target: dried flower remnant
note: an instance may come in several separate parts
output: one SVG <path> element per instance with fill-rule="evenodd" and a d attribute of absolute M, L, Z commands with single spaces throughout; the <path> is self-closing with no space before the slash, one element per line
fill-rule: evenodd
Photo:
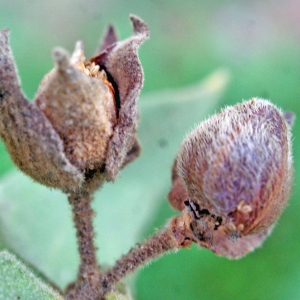
<path fill-rule="evenodd" d="M 106 180 L 115 180 L 121 168 L 139 156 L 140 148 L 136 135 L 138 119 L 138 110 L 137 103 L 143 83 L 143 72 L 137 53 L 138 48 L 149 36 L 149 30 L 145 22 L 135 16 L 131 16 L 134 33 L 130 38 L 118 42 L 114 28 L 110 26 L 96 56 L 89 60 L 85 60 L 82 42 L 77 42 L 71 59 L 65 50 L 58 48 L 54 50 L 53 56 L 57 65 L 43 79 L 33 103 L 29 102 L 21 92 L 16 69 L 8 42 L 8 29 L 0 31 L 0 134 L 15 164 L 30 177 L 46 186 L 57 188 L 68 194 L 69 202 L 72 208 L 77 235 L 80 264 L 76 282 L 70 285 L 66 297 L 70 299 L 95 299 L 99 290 L 100 270 L 95 251 L 92 219 L 93 215 L 91 204 L 93 192 Z"/>
<path fill-rule="evenodd" d="M 134 32 L 133 36 L 123 41 L 117 41 L 113 27 L 110 27 L 104 38 L 99 54 L 90 60 L 85 61 L 82 42 L 78 42 L 71 59 L 63 49 L 57 48 L 53 54 L 56 64 L 56 68 L 46 75 L 39 88 L 34 103 L 30 103 L 24 96 L 20 90 L 18 77 L 13 58 L 8 45 L 8 30 L 1 31 L 0 40 L 0 62 L 1 66 L 0 71 L 1 116 L 0 130 L 1 136 L 15 164 L 23 171 L 37 181 L 45 185 L 61 189 L 66 192 L 71 192 L 83 187 L 92 191 L 100 185 L 103 180 L 114 180 L 123 166 L 137 157 L 139 153 L 139 146 L 136 136 L 138 117 L 137 101 L 143 84 L 143 73 L 137 54 L 137 50 L 141 43 L 149 37 L 149 30 L 146 24 L 136 16 L 131 16 Z"/>
<path fill-rule="evenodd" d="M 283 210 L 289 197 L 293 171 L 292 167 L 290 121 L 278 108 L 266 100 L 254 98 L 249 101 L 226 108 L 199 125 L 188 135 L 182 144 L 177 159 L 177 174 L 172 190 L 176 186 L 185 187 L 186 193 L 181 200 L 182 219 L 186 229 L 191 231 L 189 238 L 197 242 L 202 246 L 210 249 L 220 255 L 237 258 L 256 248 L 270 232 Z M 169 200 L 177 210 L 180 200 L 174 200 L 174 195 L 170 193 Z M 186 206 L 182 211 L 182 202 Z"/>

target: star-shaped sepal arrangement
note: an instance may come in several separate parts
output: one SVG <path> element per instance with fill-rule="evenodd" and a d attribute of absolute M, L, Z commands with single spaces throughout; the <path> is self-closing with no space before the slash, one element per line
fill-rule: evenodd
<path fill-rule="evenodd" d="M 21 90 L 16 68 L 8 42 L 8 29 L 2 30 L 0 36 L 0 134 L 15 164 L 25 173 L 42 184 L 51 187 L 58 188 L 67 193 L 84 188 L 92 191 L 99 187 L 104 180 L 112 181 L 116 179 L 122 167 L 137 157 L 139 153 L 139 144 L 136 136 L 138 121 L 138 98 L 143 85 L 143 71 L 137 53 L 138 48 L 149 36 L 149 30 L 146 24 L 136 16 L 131 16 L 134 33 L 131 37 L 122 41 L 118 41 L 114 28 L 110 26 L 105 35 L 97 55 L 89 60 L 85 59 L 82 42 L 77 42 L 71 59 L 65 50 L 57 47 L 53 52 L 56 67 L 45 76 L 39 88 L 33 103 L 27 100 Z"/>

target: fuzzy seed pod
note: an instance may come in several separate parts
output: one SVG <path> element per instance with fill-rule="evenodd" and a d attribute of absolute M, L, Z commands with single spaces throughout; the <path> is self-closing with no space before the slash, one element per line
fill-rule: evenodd
<path fill-rule="evenodd" d="M 54 56 L 57 64 L 56 68 L 46 75 L 40 87 L 35 99 L 36 104 L 46 116 L 53 125 L 54 128 L 64 142 L 65 153 L 71 163 L 81 170 L 90 169 L 90 170 L 97 169 L 105 163 L 105 158 L 107 150 L 108 142 L 113 133 L 113 128 L 116 123 L 116 112 L 114 95 L 110 87 L 107 83 L 106 75 L 104 71 L 100 71 L 98 67 L 94 66 L 90 69 L 83 64 L 85 60 L 82 43 L 78 42 L 73 57 L 70 61 L 67 53 L 62 49 L 55 49 Z"/>
<path fill-rule="evenodd" d="M 237 257 L 245 253 L 260 244 L 261 240 L 270 232 L 272 226 L 278 219 L 287 203 L 290 193 L 293 170 L 292 165 L 290 125 L 292 121 L 291 114 L 283 114 L 281 110 L 266 100 L 254 98 L 249 101 L 225 108 L 219 113 L 204 121 L 191 132 L 183 142 L 177 157 L 177 172 L 182 181 L 180 187 L 185 186 L 188 198 L 185 203 L 196 220 L 207 216 L 206 226 L 219 233 L 211 233 L 214 240 L 205 246 L 222 255 Z M 240 242 L 241 248 L 245 247 L 240 254 L 234 252 L 229 244 L 225 243 L 224 235 L 233 240 L 248 236 L 246 240 Z M 192 228 L 197 228 L 197 221 L 193 220 Z M 174 203 L 176 198 L 169 196 L 171 203 Z M 224 245 L 218 246 L 218 241 Z M 212 225 L 208 227 L 210 221 Z"/>

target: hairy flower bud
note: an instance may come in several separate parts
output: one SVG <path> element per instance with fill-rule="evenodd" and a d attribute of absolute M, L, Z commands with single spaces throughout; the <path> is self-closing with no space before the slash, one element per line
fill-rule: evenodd
<path fill-rule="evenodd" d="M 193 217 L 191 227 L 194 233 L 200 228 L 194 238 L 201 237 L 200 244 L 221 255 L 236 257 L 243 255 L 257 246 L 270 231 L 282 212 L 288 200 L 291 187 L 292 175 L 291 135 L 290 130 L 291 118 L 267 100 L 254 98 L 249 101 L 233 106 L 229 106 L 200 124 L 188 135 L 182 144 L 177 159 L 177 172 L 182 181 L 181 186 L 185 186 L 188 197 L 185 203 Z M 209 243 L 202 243 L 210 234 Z M 205 239 L 203 232 L 203 227 L 207 235 Z M 234 247 L 242 249 L 233 252 Z M 169 201 L 174 201 L 174 195 Z M 232 241 L 237 241 L 234 245 Z M 202 223 L 201 227 L 199 219 Z"/>

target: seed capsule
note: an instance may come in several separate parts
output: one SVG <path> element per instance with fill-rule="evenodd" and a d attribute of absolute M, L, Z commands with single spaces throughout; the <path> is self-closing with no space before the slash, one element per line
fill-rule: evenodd
<path fill-rule="evenodd" d="M 229 106 L 196 127 L 186 138 L 182 144 L 177 158 L 178 172 L 186 186 L 190 202 L 198 205 L 201 210 L 208 210 L 210 214 L 221 217 L 223 232 L 233 239 L 248 235 L 265 235 L 273 224 L 277 221 L 287 202 L 290 191 L 293 171 L 292 167 L 290 121 L 286 119 L 282 111 L 268 101 L 262 99 L 254 98 L 249 101 L 233 106 Z"/>
<path fill-rule="evenodd" d="M 108 143 L 113 133 L 113 128 L 116 122 L 116 114 L 114 106 L 114 98 L 109 86 L 105 82 L 106 76 L 104 72 L 97 71 L 95 76 L 91 75 L 89 69 L 85 68 L 82 62 L 83 68 L 82 71 L 74 66 L 69 60 L 67 53 L 62 49 L 55 49 L 54 56 L 56 60 L 57 67 L 48 74 L 46 76 L 37 94 L 35 101 L 36 104 L 51 122 L 54 128 L 64 142 L 65 153 L 71 163 L 80 169 L 98 169 L 105 163 L 105 159 Z M 83 62 L 85 59 L 81 42 L 77 44 L 77 48 L 75 52 L 81 51 L 81 55 Z"/>

